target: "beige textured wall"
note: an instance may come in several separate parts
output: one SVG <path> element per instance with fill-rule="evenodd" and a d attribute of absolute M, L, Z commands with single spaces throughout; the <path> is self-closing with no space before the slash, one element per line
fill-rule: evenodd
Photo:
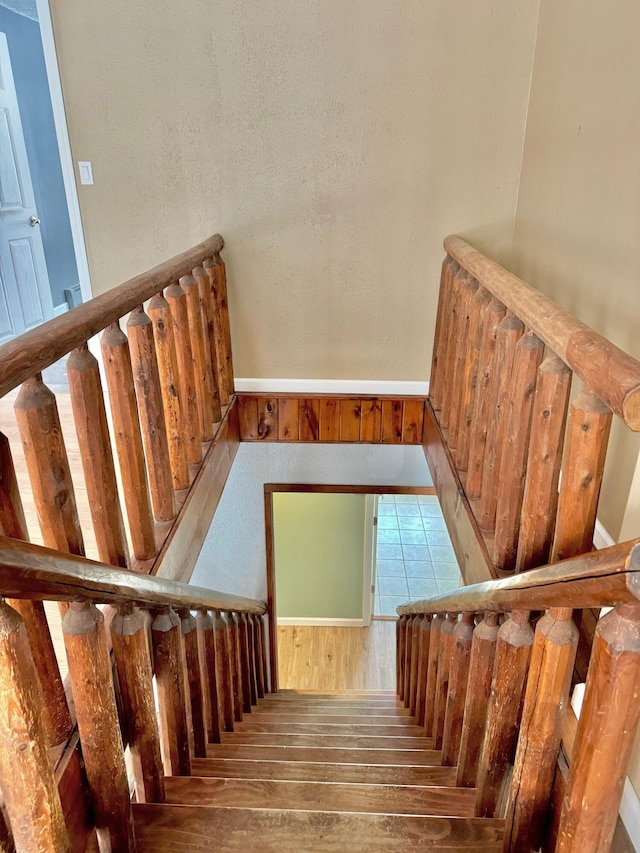
<path fill-rule="evenodd" d="M 95 292 L 100 292 L 218 230 L 227 238 L 236 375 L 240 376 L 421 380 L 428 376 L 442 238 L 455 230 L 508 261 L 515 208 L 539 0 L 255 0 L 193 0 L 185 5 L 167 0 L 51 0 L 74 159 L 93 160 L 96 186 L 78 188 Z"/>
<path fill-rule="evenodd" d="M 640 4 L 635 0 L 619 0 L 614 7 L 599 0 L 542 0 L 511 263 L 512 269 L 627 351 L 640 358 L 639 311 L 640 276 L 640 158 L 637 151 L 640 134 L 640 52 L 637 45 L 640 28 Z M 615 539 L 619 535 L 628 500 L 640 444 L 638 436 L 623 428 L 614 428 L 600 507 L 600 518 Z M 635 535 L 640 535 L 639 503 L 636 499 Z"/>

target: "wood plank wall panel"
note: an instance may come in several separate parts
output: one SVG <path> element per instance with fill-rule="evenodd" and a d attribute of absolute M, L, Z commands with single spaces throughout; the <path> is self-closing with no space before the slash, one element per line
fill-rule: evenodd
<path fill-rule="evenodd" d="M 273 395 L 244 393 L 237 395 L 241 441 L 328 442 L 422 444 L 426 400 L 422 397 L 397 398 L 347 395 L 293 395 L 278 397 Z"/>

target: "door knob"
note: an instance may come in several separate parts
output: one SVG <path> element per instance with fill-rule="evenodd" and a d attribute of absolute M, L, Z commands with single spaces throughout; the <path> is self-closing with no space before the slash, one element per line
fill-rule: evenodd
<path fill-rule="evenodd" d="M 29 220 L 29 224 L 33 227 L 40 224 L 40 220 L 37 216 L 33 215 L 32 215 Z"/>

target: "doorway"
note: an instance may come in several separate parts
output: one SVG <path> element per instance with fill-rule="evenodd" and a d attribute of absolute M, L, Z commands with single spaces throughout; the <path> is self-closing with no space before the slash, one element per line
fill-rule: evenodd
<path fill-rule="evenodd" d="M 83 295 L 91 295 L 76 193 L 47 3 L 42 0 L 0 0 L 0 344 L 79 304 Z"/>

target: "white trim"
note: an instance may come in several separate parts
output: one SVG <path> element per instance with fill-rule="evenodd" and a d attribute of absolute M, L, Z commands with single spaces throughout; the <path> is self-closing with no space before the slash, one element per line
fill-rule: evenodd
<path fill-rule="evenodd" d="M 36 0 L 38 17 L 44 54 L 63 178 L 82 299 L 86 302 L 93 296 L 76 183 L 62 91 L 50 9 L 48 0 Z"/>
<path fill-rule="evenodd" d="M 68 304 L 66 302 L 58 305 L 54 307 L 54 317 L 58 317 L 65 313 L 69 310 Z"/>
<path fill-rule="evenodd" d="M 625 780 L 619 814 L 636 852 L 640 850 L 640 799 L 628 776 Z"/>
<path fill-rule="evenodd" d="M 234 378 L 234 384 L 236 392 L 275 393 L 342 394 L 387 395 L 400 397 L 413 396 L 428 396 L 429 381 L 405 381 L 359 380 L 305 379 L 259 378 Z"/>
<path fill-rule="evenodd" d="M 337 618 L 307 617 L 283 617 L 277 616 L 277 626 L 308 626 L 331 627 L 364 627 L 363 619 Z"/>
<path fill-rule="evenodd" d="M 600 549 L 610 547 L 616 544 L 613 538 L 599 520 L 596 520 L 595 528 L 594 532 L 593 543 L 597 549 Z"/>
<path fill-rule="evenodd" d="M 374 518 L 376 513 L 377 499 L 377 495 L 366 494 L 365 499 L 364 549 L 363 594 L 363 624 L 365 627 L 370 625 L 371 621 L 373 598 L 372 592 L 373 576 L 373 562 L 375 553 L 374 542 L 374 537 L 376 533 L 376 529 L 374 523 Z"/>

